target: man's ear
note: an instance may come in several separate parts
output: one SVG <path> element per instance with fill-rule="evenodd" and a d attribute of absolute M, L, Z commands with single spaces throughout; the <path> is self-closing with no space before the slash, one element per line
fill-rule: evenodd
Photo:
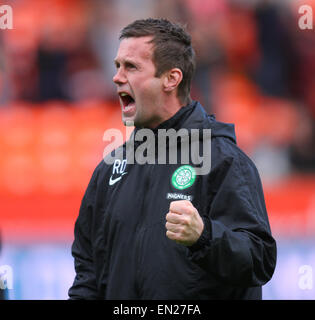
<path fill-rule="evenodd" d="M 182 71 L 178 68 L 173 68 L 165 73 L 164 80 L 164 89 L 166 92 L 170 92 L 176 89 L 182 80 L 183 76 Z"/>

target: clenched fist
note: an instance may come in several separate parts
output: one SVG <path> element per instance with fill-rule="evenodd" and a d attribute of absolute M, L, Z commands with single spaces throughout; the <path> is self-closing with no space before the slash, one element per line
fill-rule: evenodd
<path fill-rule="evenodd" d="M 167 228 L 166 236 L 170 239 L 175 241 L 180 244 L 187 246 L 191 246 L 198 240 L 202 233 L 204 227 L 204 223 L 197 210 L 190 201 L 186 200 L 180 200 L 178 201 L 173 201 L 170 203 L 170 207 L 169 211 L 166 216 L 166 230 Z"/>

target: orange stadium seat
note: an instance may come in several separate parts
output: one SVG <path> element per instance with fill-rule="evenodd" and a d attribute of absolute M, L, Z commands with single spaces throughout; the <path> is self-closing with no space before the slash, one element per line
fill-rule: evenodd
<path fill-rule="evenodd" d="M 219 77 L 215 83 L 214 110 L 217 120 L 229 123 L 234 123 L 235 127 L 238 145 L 246 151 L 251 152 L 259 138 L 259 131 L 257 127 L 256 117 L 260 99 L 256 87 L 245 78 L 245 77 L 233 74 L 226 74 Z"/>
<path fill-rule="evenodd" d="M 247 152 L 251 153 L 260 142 L 267 141 L 275 145 L 287 145 L 292 139 L 294 133 L 295 125 L 299 115 L 295 105 L 291 101 L 283 99 L 270 97 L 266 97 L 260 94 L 257 87 L 244 77 L 239 75 L 229 74 L 223 76 L 216 81 L 215 98 L 215 110 L 218 120 L 235 124 L 237 140 L 239 145 Z"/>
<path fill-rule="evenodd" d="M 66 234 L 70 235 L 80 202 L 93 170 L 102 159 L 104 147 L 103 134 L 106 129 L 113 128 L 122 129 L 120 109 L 116 104 L 96 103 L 72 106 L 57 102 L 51 102 L 40 107 L 19 104 L 8 108 L 0 109 L 0 143 L 1 147 L 0 170 L 0 212 L 1 222 L 0 227 L 4 233 L 16 237 L 23 237 L 26 233 L 30 236 L 37 237 L 43 233 L 47 236 L 53 234 L 56 226 Z"/>

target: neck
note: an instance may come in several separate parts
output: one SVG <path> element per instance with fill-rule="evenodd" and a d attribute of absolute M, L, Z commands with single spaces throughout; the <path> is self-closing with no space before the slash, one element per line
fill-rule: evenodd
<path fill-rule="evenodd" d="M 158 105 L 159 105 L 158 108 L 160 108 L 160 112 L 158 117 L 156 117 L 155 121 L 151 122 L 151 125 L 147 128 L 153 129 L 159 126 L 160 124 L 174 116 L 185 104 L 181 103 L 181 102 L 177 97 L 173 96 L 169 96 L 164 99 L 161 99 L 161 100 Z M 142 127 L 146 127 L 145 125 Z"/>

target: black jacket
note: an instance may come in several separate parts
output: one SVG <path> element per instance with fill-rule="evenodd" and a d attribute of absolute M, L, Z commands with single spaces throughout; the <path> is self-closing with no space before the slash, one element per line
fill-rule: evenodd
<path fill-rule="evenodd" d="M 207 175 L 198 175 L 190 187 L 180 190 L 176 189 L 170 180 L 181 164 L 156 165 L 152 164 L 128 164 L 115 169 L 102 161 L 95 170 L 84 196 L 75 226 L 75 239 L 72 246 L 72 253 L 75 260 L 76 277 L 72 286 L 69 290 L 69 299 L 261 299 L 261 286 L 270 280 L 274 271 L 276 262 L 276 244 L 271 234 L 260 178 L 255 165 L 236 145 L 233 125 L 217 122 L 213 116 L 208 116 L 198 102 L 193 102 L 156 128 L 211 129 L 211 172 Z M 172 200 L 189 198 L 204 220 L 205 228 L 197 243 L 190 247 L 180 245 L 166 237 L 165 218 Z M 124 150 L 126 143 L 119 149 Z"/>

